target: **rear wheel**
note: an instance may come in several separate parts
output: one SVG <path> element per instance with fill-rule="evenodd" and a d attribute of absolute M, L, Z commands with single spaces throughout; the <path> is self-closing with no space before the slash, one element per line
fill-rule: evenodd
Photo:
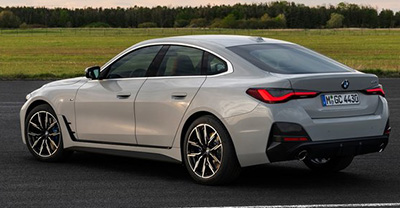
<path fill-rule="evenodd" d="M 221 122 L 213 116 L 204 116 L 197 119 L 191 124 L 186 133 L 183 147 L 183 157 L 184 163 L 189 173 L 194 180 L 199 183 L 209 185 L 213 185 L 224 184 L 230 182 L 239 176 L 240 172 L 240 166 L 236 156 L 233 144 L 227 131 Z"/>
<path fill-rule="evenodd" d="M 323 172 L 337 172 L 342 170 L 348 167 L 351 163 L 354 157 L 355 156 L 340 156 L 342 157 L 322 158 L 306 158 L 304 161 L 305 165 L 309 168 L 314 171 Z"/>
<path fill-rule="evenodd" d="M 61 128 L 54 111 L 50 106 L 46 104 L 42 104 L 35 107 L 28 113 L 25 123 L 26 141 L 28 148 L 34 157 L 42 161 L 58 161 L 66 158 L 70 153 L 65 151 L 63 147 Z"/>

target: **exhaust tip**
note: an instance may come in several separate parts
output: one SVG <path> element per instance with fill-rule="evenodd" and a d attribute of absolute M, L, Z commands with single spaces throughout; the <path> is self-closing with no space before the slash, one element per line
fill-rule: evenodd
<path fill-rule="evenodd" d="M 307 158 L 308 154 L 307 150 L 303 150 L 299 152 L 297 156 L 297 157 L 299 161 L 302 161 Z"/>
<path fill-rule="evenodd" d="M 385 148 L 385 143 L 383 143 L 380 145 L 379 152 L 379 153 L 383 152 Z"/>

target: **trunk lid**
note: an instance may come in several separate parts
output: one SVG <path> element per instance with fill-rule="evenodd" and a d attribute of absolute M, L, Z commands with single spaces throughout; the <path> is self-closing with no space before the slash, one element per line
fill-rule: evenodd
<path fill-rule="evenodd" d="M 379 95 L 367 95 L 363 93 L 364 90 L 378 86 L 378 79 L 376 75 L 357 72 L 345 72 L 343 73 L 330 73 L 308 74 L 295 74 L 285 75 L 281 74 L 276 76 L 283 77 L 289 80 L 294 90 L 316 91 L 320 93 L 319 95 L 313 98 L 303 99 L 298 99 L 297 102 L 301 105 L 311 118 L 331 118 L 346 117 L 368 115 L 374 114 L 379 104 Z M 340 95 L 343 97 L 350 94 L 352 95 L 357 94 L 358 96 L 359 104 L 351 104 L 328 106 L 325 104 L 322 97 L 326 95 Z M 348 82 L 348 86 L 343 86 L 344 82 Z"/>

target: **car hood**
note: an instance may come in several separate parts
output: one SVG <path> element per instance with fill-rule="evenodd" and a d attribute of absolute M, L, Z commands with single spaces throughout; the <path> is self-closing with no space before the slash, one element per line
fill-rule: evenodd
<path fill-rule="evenodd" d="M 45 87 L 62 86 L 67 85 L 71 85 L 77 83 L 81 81 L 87 81 L 87 78 L 85 77 L 77 77 L 75 78 L 65 79 L 51 82 L 43 86 Z"/>

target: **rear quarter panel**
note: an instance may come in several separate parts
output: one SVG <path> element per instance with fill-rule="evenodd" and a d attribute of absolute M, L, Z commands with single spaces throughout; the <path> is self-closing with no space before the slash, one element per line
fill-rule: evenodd
<path fill-rule="evenodd" d="M 258 109 L 259 101 L 246 94 L 246 90 L 250 88 L 261 87 L 269 87 L 290 88 L 289 81 L 270 76 L 266 73 L 262 73 L 261 76 L 237 76 L 233 73 L 228 75 L 218 76 L 214 76 L 208 77 L 195 97 L 189 107 L 183 119 L 174 142 L 174 147 L 180 147 L 181 141 L 182 130 L 185 123 L 190 116 L 201 111 L 209 112 L 215 116 L 224 124 L 231 136 L 240 163 L 242 167 L 251 165 L 260 164 L 268 162 L 265 152 L 266 144 L 268 139 L 269 127 L 272 121 L 269 113 L 264 108 Z"/>

